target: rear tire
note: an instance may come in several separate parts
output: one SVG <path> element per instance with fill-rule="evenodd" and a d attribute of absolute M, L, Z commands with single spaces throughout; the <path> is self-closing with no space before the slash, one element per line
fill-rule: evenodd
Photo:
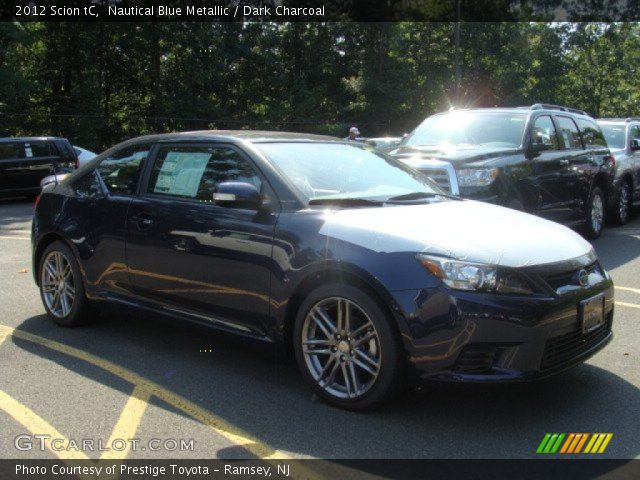
<path fill-rule="evenodd" d="M 628 220 L 631 209 L 631 186 L 625 179 L 620 186 L 620 190 L 618 194 L 616 202 L 612 210 L 613 221 L 618 225 L 624 225 Z"/>
<path fill-rule="evenodd" d="M 299 309 L 295 322 L 293 342 L 296 360 L 303 376 L 317 395 L 331 405 L 350 410 L 365 410 L 386 401 L 396 392 L 404 373 L 403 350 L 397 333 L 392 324 L 393 320 L 370 295 L 357 288 L 342 284 L 328 284 L 319 287 L 309 294 Z"/>
<path fill-rule="evenodd" d="M 600 187 L 595 186 L 593 188 L 586 206 L 586 216 L 585 220 L 586 226 L 586 234 L 588 238 L 593 239 L 597 238 L 601 235 L 605 219 L 605 208 L 606 206 L 604 194 Z"/>
<path fill-rule="evenodd" d="M 48 315 L 56 324 L 66 327 L 75 327 L 88 322 L 90 310 L 89 303 L 85 295 L 85 291 L 78 262 L 70 248 L 61 241 L 55 241 L 46 248 L 41 257 L 38 272 L 39 283 L 41 298 Z"/>

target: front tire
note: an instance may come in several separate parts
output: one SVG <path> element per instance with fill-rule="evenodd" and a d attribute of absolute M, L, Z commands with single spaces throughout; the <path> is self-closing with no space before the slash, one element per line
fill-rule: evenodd
<path fill-rule="evenodd" d="M 586 206 L 586 218 L 585 220 L 587 237 L 591 239 L 597 238 L 601 235 L 604 224 L 605 216 L 605 198 L 602 190 L 597 186 L 593 188 Z"/>
<path fill-rule="evenodd" d="M 395 392 L 403 373 L 402 349 L 391 319 L 372 297 L 360 289 L 345 284 L 329 284 L 318 288 L 309 294 L 297 313 L 294 331 L 294 347 L 297 363 L 304 377 L 318 396 L 334 406 L 351 410 L 363 410 L 384 402 Z"/>
<path fill-rule="evenodd" d="M 87 322 L 89 306 L 86 297 L 79 266 L 71 249 L 61 241 L 56 241 L 47 247 L 43 253 L 40 262 L 38 274 L 41 299 L 50 318 L 60 326 L 69 327 L 77 326 Z"/>

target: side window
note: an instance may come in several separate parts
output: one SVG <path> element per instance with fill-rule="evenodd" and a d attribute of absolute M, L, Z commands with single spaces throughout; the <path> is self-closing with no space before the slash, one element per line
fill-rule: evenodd
<path fill-rule="evenodd" d="M 550 116 L 544 115 L 537 118 L 534 123 L 532 131 L 531 140 L 534 145 L 542 147 L 545 150 L 559 150 L 559 145 L 558 138 L 555 127 Z"/>
<path fill-rule="evenodd" d="M 635 125 L 630 128 L 630 138 L 629 140 L 630 142 L 636 139 L 640 140 L 640 126 L 636 125 Z"/>
<path fill-rule="evenodd" d="M 109 192 L 130 195 L 135 193 L 141 170 L 151 148 L 151 144 L 137 144 L 139 145 L 130 146 L 116 151 L 101 161 L 97 168 L 100 175 L 108 188 Z"/>
<path fill-rule="evenodd" d="M 0 159 L 13 159 L 22 158 L 24 153 L 24 146 L 22 143 L 4 142 L 0 142 Z"/>
<path fill-rule="evenodd" d="M 93 170 L 74 181 L 72 189 L 73 188 L 75 195 L 79 198 L 94 198 L 103 196 L 102 188 L 101 188 L 95 172 Z"/>
<path fill-rule="evenodd" d="M 556 116 L 557 123 L 560 135 L 563 140 L 565 148 L 570 149 L 582 149 L 583 147 L 578 128 L 572 118 L 563 116 Z"/>
<path fill-rule="evenodd" d="M 75 151 L 72 147 L 66 140 L 57 144 L 60 151 L 61 157 L 70 162 L 72 161 L 75 162 L 77 155 Z"/>
<path fill-rule="evenodd" d="M 211 201 L 219 183 L 232 181 L 239 182 L 252 183 L 260 192 L 262 185 L 262 181 L 250 163 L 232 148 L 224 146 L 167 146 L 160 149 L 152 171 L 149 183 L 148 193 L 172 196 L 203 201 Z"/>
<path fill-rule="evenodd" d="M 25 158 L 40 157 L 46 157 L 52 155 L 49 148 L 49 144 L 46 142 L 30 142 L 24 144 L 25 150 Z"/>
<path fill-rule="evenodd" d="M 582 119 L 577 119 L 578 126 L 582 134 L 582 138 L 586 148 L 602 147 L 606 147 L 607 143 L 603 134 L 601 130 L 595 122 L 590 120 Z"/>

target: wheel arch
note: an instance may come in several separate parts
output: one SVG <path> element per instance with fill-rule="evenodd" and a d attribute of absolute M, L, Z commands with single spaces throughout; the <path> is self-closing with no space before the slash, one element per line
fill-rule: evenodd
<path fill-rule="evenodd" d="M 289 298 L 282 320 L 283 339 L 288 351 L 292 351 L 293 334 L 295 319 L 300 308 L 307 295 L 320 286 L 330 283 L 341 283 L 354 286 L 368 294 L 389 317 L 393 319 L 391 328 L 397 334 L 401 344 L 404 348 L 403 338 L 406 334 L 403 322 L 399 321 L 402 315 L 401 310 L 390 293 L 381 283 L 368 273 L 355 265 L 333 264 L 325 265 L 307 273 L 296 286 Z"/>
<path fill-rule="evenodd" d="M 60 234 L 56 232 L 48 232 L 39 238 L 34 249 L 33 256 L 33 274 L 35 282 L 38 286 L 40 285 L 39 274 L 40 263 L 43 254 L 47 247 L 56 241 L 60 241 L 70 248 L 77 260 L 78 257 L 76 250 L 72 244 Z"/>

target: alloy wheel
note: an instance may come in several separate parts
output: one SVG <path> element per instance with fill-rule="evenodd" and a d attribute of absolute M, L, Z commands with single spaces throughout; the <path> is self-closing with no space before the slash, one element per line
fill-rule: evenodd
<path fill-rule="evenodd" d="M 380 339 L 374 325 L 363 309 L 352 301 L 341 297 L 331 297 L 320 301 L 312 307 L 304 320 L 301 338 L 303 355 L 308 370 L 316 383 L 333 397 L 352 399 L 362 396 L 374 385 L 380 371 L 381 357 Z"/>
<path fill-rule="evenodd" d="M 625 182 L 622 186 L 620 193 L 619 201 L 618 206 L 618 217 L 620 222 L 624 223 L 627 219 L 629 209 L 630 191 L 629 187 Z"/>
<path fill-rule="evenodd" d="M 603 201 L 600 195 L 594 195 L 592 202 L 591 209 L 591 224 L 593 232 L 599 232 L 602 226 L 604 214 L 604 210 Z"/>
<path fill-rule="evenodd" d="M 41 287 L 44 301 L 48 310 L 57 318 L 63 318 L 69 315 L 73 307 L 75 296 L 75 285 L 72 267 L 69 261 L 61 251 L 54 250 L 47 255 L 42 264 L 41 279 Z"/>

